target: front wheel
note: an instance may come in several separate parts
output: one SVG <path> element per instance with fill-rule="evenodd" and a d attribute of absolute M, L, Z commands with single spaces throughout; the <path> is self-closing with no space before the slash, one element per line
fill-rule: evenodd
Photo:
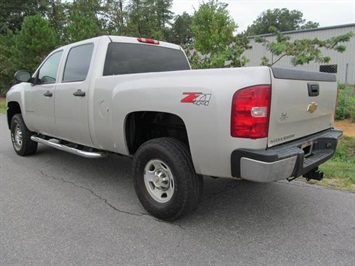
<path fill-rule="evenodd" d="M 202 176 L 196 174 L 187 147 L 181 142 L 171 138 L 159 138 L 145 142 L 138 150 L 133 161 L 134 184 L 136 193 L 143 207 L 154 217 L 164 220 L 174 220 L 196 208 L 198 201 L 201 197 L 203 185 Z"/>
<path fill-rule="evenodd" d="M 17 114 L 12 117 L 11 124 L 11 139 L 15 152 L 19 155 L 24 156 L 33 154 L 37 151 L 37 147 L 38 143 L 31 140 L 31 136 L 33 133 L 29 131 L 24 122 L 21 114 Z"/>

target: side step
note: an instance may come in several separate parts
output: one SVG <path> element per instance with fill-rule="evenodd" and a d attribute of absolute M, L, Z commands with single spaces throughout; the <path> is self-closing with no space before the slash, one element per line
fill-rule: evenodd
<path fill-rule="evenodd" d="M 31 136 L 31 140 L 36 142 L 50 146 L 57 149 L 71 153 L 77 155 L 87 158 L 93 158 L 91 159 L 98 158 L 103 158 L 108 156 L 108 153 L 104 152 L 96 151 L 95 152 L 91 151 L 85 151 L 65 145 L 54 142 L 55 139 L 51 140 L 47 140 L 43 138 L 36 136 L 32 135 L 34 136 Z"/>

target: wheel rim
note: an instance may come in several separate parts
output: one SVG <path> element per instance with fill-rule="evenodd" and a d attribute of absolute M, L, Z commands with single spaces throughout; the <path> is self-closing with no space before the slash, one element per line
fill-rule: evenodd
<path fill-rule="evenodd" d="M 173 175 L 169 167 L 165 163 L 157 159 L 155 159 L 148 162 L 145 167 L 144 172 L 144 182 L 147 190 L 151 197 L 156 201 L 160 203 L 165 203 L 169 201 L 172 197 L 174 193 L 174 180 Z"/>
<path fill-rule="evenodd" d="M 12 134 L 12 141 L 14 146 L 16 150 L 20 150 L 22 148 L 23 140 L 23 133 L 19 124 L 17 123 L 16 122 L 14 130 Z"/>

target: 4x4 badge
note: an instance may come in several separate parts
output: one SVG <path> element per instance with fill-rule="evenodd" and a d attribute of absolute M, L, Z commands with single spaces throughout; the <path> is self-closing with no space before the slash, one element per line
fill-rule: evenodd
<path fill-rule="evenodd" d="M 192 103 L 198 105 L 203 105 L 208 106 L 211 98 L 211 94 L 205 94 L 201 92 L 184 92 L 183 95 L 188 95 L 182 99 L 181 102 L 182 103 Z"/>

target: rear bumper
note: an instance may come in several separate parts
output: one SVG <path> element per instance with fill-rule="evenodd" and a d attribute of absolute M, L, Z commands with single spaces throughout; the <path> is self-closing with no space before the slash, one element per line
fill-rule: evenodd
<path fill-rule="evenodd" d="M 326 161 L 332 157 L 335 151 L 339 139 L 342 135 L 342 130 L 336 129 L 331 129 L 288 143 L 284 144 L 265 150 L 260 150 L 238 149 L 232 152 L 231 159 L 231 169 L 233 177 L 240 177 L 249 180 L 259 182 L 271 182 L 288 178 L 302 176 Z M 301 146 L 307 143 L 313 143 L 312 148 L 311 155 L 305 158 L 305 153 Z"/>

